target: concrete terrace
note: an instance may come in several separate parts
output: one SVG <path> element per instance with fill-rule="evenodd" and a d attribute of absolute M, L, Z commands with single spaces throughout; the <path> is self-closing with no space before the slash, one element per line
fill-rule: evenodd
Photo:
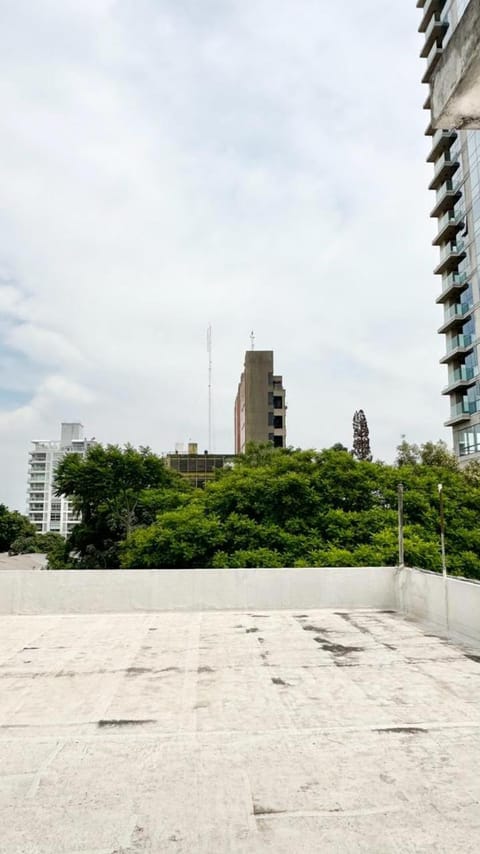
<path fill-rule="evenodd" d="M 390 610 L 323 610 L 29 615 L 5 615 L 0 621 L 0 851 L 15 854 L 131 854 L 154 851 L 169 854 L 283 854 L 425 852 L 478 852 L 480 833 L 480 655 L 471 648 L 457 646 Z"/>

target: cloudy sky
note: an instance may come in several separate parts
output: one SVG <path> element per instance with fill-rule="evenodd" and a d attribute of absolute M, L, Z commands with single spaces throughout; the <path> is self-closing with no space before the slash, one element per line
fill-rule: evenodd
<path fill-rule="evenodd" d="M 201 450 L 207 446 L 207 324 L 213 325 L 215 450 L 233 449 L 233 400 L 252 328 L 258 349 L 275 349 L 275 371 L 283 374 L 288 396 L 288 441 L 295 446 L 320 447 L 339 441 L 351 445 L 351 417 L 359 406 L 367 412 L 374 455 L 391 461 L 402 432 L 413 442 L 446 437 L 447 402 L 439 393 L 447 378 L 441 365 L 440 308 L 434 302 L 439 286 L 431 272 L 436 260 L 429 209 L 426 125 L 416 3 L 369 0 L 333 4 L 316 0 L 5 0 L 0 5 L 0 500 L 24 510 L 28 446 L 32 438 L 57 438 L 61 420 L 82 420 L 88 434 L 104 442 L 147 444 L 160 453 L 171 450 L 178 441 L 198 440 Z"/>

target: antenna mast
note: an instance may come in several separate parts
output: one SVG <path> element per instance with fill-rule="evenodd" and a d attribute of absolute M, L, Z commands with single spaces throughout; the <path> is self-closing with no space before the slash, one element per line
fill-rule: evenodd
<path fill-rule="evenodd" d="M 250 334 L 251 350 L 253 351 L 255 348 L 255 337 L 253 329 Z"/>
<path fill-rule="evenodd" d="M 208 449 L 210 453 L 212 450 L 212 327 L 209 323 L 207 330 L 207 342 L 208 364 Z"/>

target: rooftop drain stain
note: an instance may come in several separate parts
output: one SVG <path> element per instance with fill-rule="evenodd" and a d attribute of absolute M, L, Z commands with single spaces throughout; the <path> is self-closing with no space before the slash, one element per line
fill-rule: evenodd
<path fill-rule="evenodd" d="M 127 669 L 126 667 L 126 672 L 127 676 L 131 676 L 143 674 L 152 672 L 152 668 L 140 667 L 128 667 Z"/>
<path fill-rule="evenodd" d="M 291 683 L 286 683 L 284 680 L 279 677 L 272 677 L 271 679 L 273 684 L 278 685 L 289 687 L 291 687 Z"/>
<path fill-rule="evenodd" d="M 343 619 L 359 630 L 362 634 L 371 634 L 370 630 L 366 627 L 362 626 L 354 619 L 352 617 L 349 613 L 339 612 L 334 612 L 335 614 Z"/>
<path fill-rule="evenodd" d="M 253 816 L 259 816 L 277 814 L 285 813 L 285 810 L 278 810 L 270 808 L 265 808 L 259 805 L 253 804 Z"/>
<path fill-rule="evenodd" d="M 309 624 L 301 627 L 305 631 L 310 631 L 327 634 L 330 631 L 314 625 Z"/>
<path fill-rule="evenodd" d="M 413 735 L 419 733 L 425 733 L 429 731 L 425 728 L 412 726 L 413 727 L 403 726 L 405 727 L 399 726 L 401 727 L 392 727 L 376 728 L 372 731 L 380 733 L 400 733 Z"/>
<path fill-rule="evenodd" d="M 352 646 L 346 646 L 339 644 L 335 644 L 325 641 L 325 639 L 321 637 L 315 637 L 314 640 L 322 646 L 322 649 L 335 655 L 343 656 L 355 652 L 359 652 L 364 650 L 364 647 Z"/>
<path fill-rule="evenodd" d="M 254 633 L 259 631 L 259 629 L 255 627 L 254 628 L 250 628 L 246 629 L 246 633 Z"/>
<path fill-rule="evenodd" d="M 100 728 L 114 727 L 133 726 L 142 725 L 150 723 L 154 723 L 157 721 L 154 719 L 116 719 L 106 720 L 102 719 L 97 722 L 97 726 Z"/>

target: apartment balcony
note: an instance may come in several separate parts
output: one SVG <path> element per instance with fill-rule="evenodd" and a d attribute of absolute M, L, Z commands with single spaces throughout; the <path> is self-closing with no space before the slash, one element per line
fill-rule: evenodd
<path fill-rule="evenodd" d="M 467 303 L 463 304 L 457 303 L 445 311 L 445 316 L 444 323 L 438 328 L 438 333 L 442 334 L 454 328 L 458 324 L 462 324 L 472 315 L 472 305 Z"/>
<path fill-rule="evenodd" d="M 435 131 L 432 140 L 432 147 L 427 158 L 427 162 L 435 162 L 440 154 L 449 149 L 457 137 L 457 132 L 453 130 L 442 130 L 440 129 Z"/>
<path fill-rule="evenodd" d="M 449 156 L 449 152 L 445 152 L 437 161 L 435 165 L 434 176 L 429 185 L 429 190 L 438 190 L 445 181 L 452 177 L 459 167 L 459 163 L 458 160 L 451 160 Z"/>
<path fill-rule="evenodd" d="M 469 367 L 462 365 L 454 370 L 449 382 L 447 386 L 442 391 L 442 395 L 448 395 L 463 388 L 466 388 L 475 384 L 479 375 L 478 367 Z"/>
<path fill-rule="evenodd" d="M 471 416 L 470 406 L 467 402 L 463 401 L 462 402 L 452 406 L 451 411 L 450 418 L 444 422 L 444 426 L 451 426 L 458 424 L 462 422 L 469 421 Z"/>
<path fill-rule="evenodd" d="M 455 295 L 458 296 L 469 286 L 468 277 L 466 273 L 458 273 L 454 272 L 448 276 L 445 282 L 445 286 L 440 295 L 437 297 L 436 301 L 439 305 L 451 297 Z"/>
<path fill-rule="evenodd" d="M 474 343 L 474 337 L 470 334 L 461 334 L 454 336 L 447 345 L 447 350 L 445 355 L 440 360 L 440 364 L 447 364 L 452 361 L 454 361 L 457 357 L 465 355 L 468 353 L 473 351 Z"/>
<path fill-rule="evenodd" d="M 437 218 L 453 208 L 456 203 L 461 197 L 461 192 L 458 187 L 454 188 L 451 182 L 448 180 L 442 193 L 439 194 L 435 205 L 430 214 L 430 218 Z"/>
<path fill-rule="evenodd" d="M 431 98 L 430 91 L 423 105 L 423 109 L 426 110 L 430 110 L 431 108 Z M 433 135 L 433 127 L 432 129 L 432 133 L 430 134 L 425 134 L 428 135 Z M 431 128 L 431 123 L 430 126 Z"/>
<path fill-rule="evenodd" d="M 459 242 L 450 244 L 446 250 L 439 264 L 434 271 L 434 275 L 441 275 L 445 273 L 454 271 L 460 261 L 466 257 L 466 253 L 464 241 L 457 241 Z"/>
<path fill-rule="evenodd" d="M 449 23 L 447 19 L 442 19 L 438 13 L 435 13 L 432 17 L 428 26 L 425 32 L 425 41 L 420 56 L 423 58 L 427 58 L 434 44 L 440 45 L 449 26 Z"/>
<path fill-rule="evenodd" d="M 440 46 L 439 48 L 435 42 L 433 46 L 428 54 L 427 61 L 426 69 L 424 74 L 422 78 L 422 83 L 426 84 L 430 84 L 435 70 L 438 64 L 443 53 L 443 50 Z"/>
<path fill-rule="evenodd" d="M 432 245 L 436 246 L 440 246 L 453 239 L 461 228 L 463 228 L 465 224 L 465 216 L 463 212 L 456 213 L 452 210 L 449 211 L 440 218 L 438 224 L 439 230 L 436 236 L 432 242 Z"/>
<path fill-rule="evenodd" d="M 423 14 L 421 22 L 418 29 L 419 33 L 426 33 L 430 24 L 431 20 L 434 15 L 439 15 L 446 4 L 446 0 L 421 0 L 417 0 L 417 8 L 423 9 Z"/>

